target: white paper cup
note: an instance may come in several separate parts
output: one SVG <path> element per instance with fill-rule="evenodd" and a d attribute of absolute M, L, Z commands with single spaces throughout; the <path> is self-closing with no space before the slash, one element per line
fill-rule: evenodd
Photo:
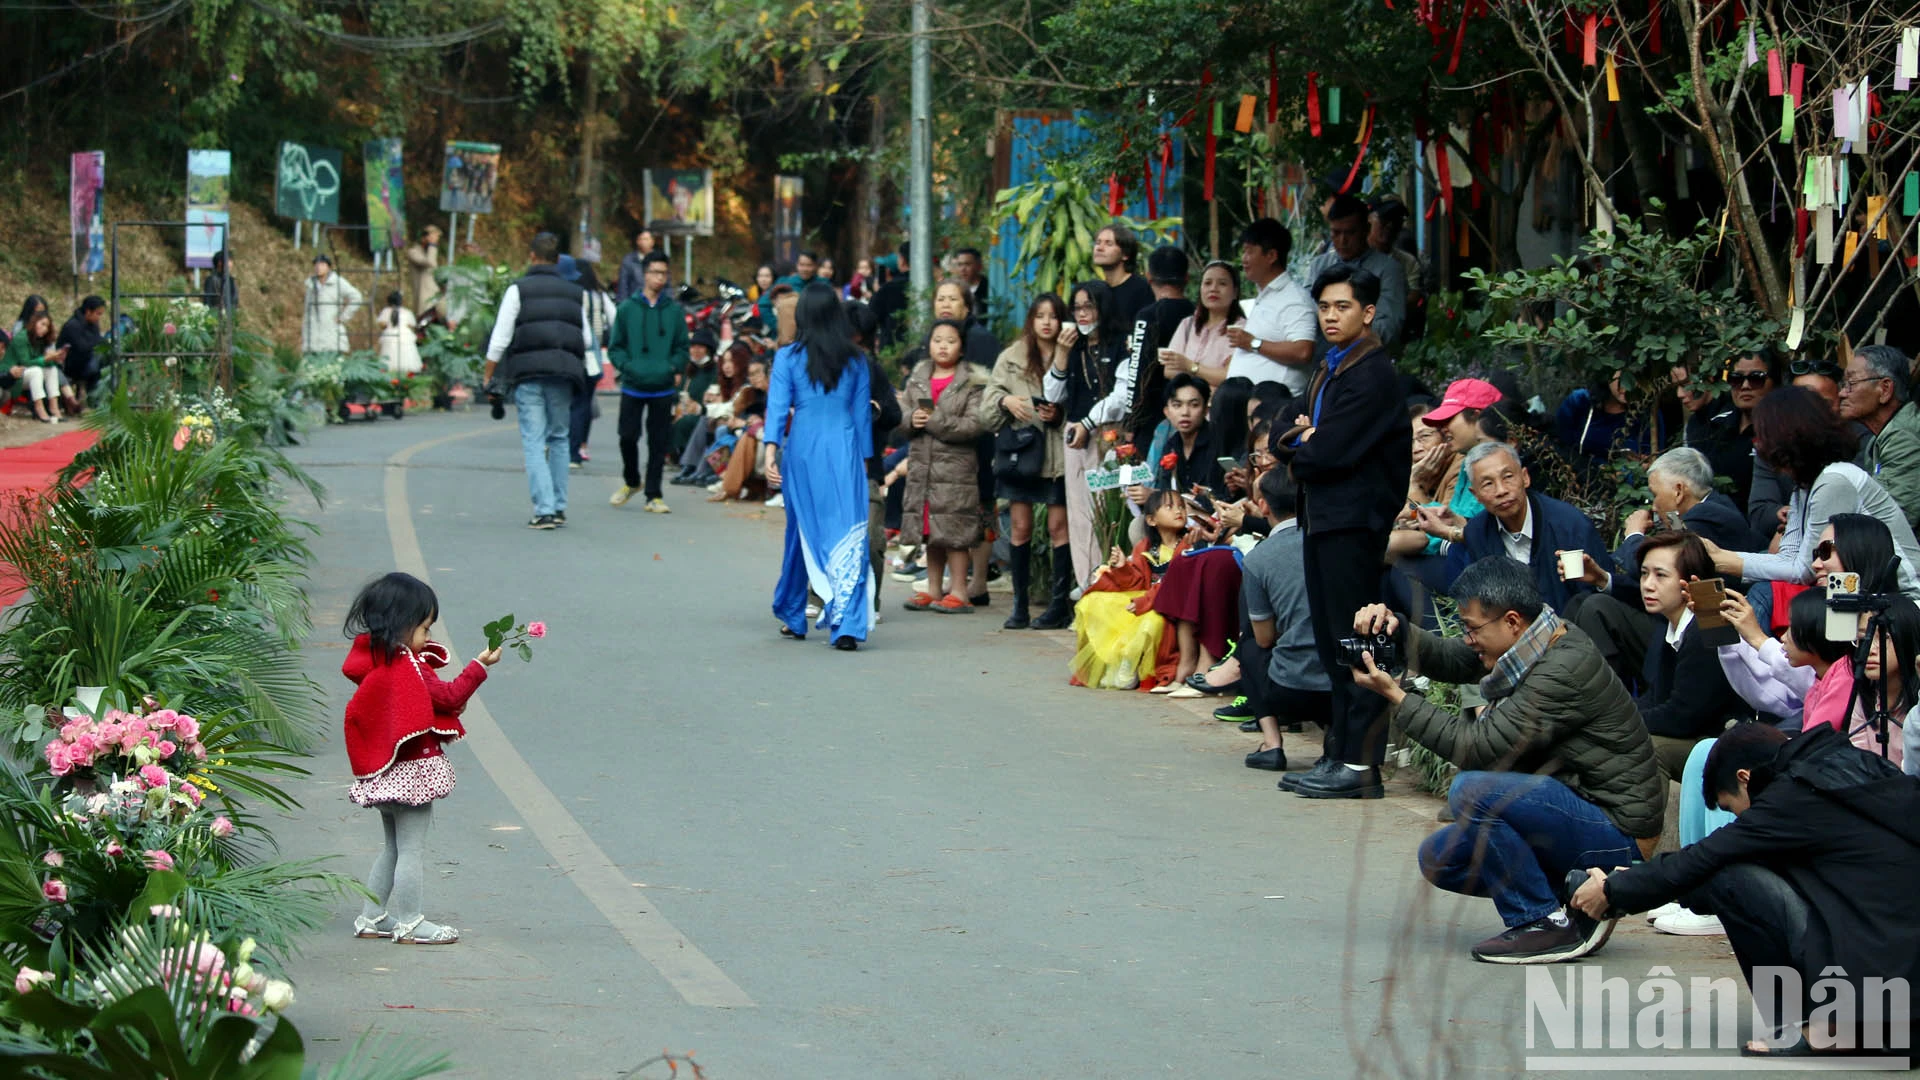
<path fill-rule="evenodd" d="M 1580 579 L 1584 573 L 1583 551 L 1578 550 L 1561 551 L 1558 556 L 1563 580 L 1571 581 Z"/>

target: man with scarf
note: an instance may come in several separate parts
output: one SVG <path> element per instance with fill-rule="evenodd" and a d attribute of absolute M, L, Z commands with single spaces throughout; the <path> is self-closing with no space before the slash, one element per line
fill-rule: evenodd
<path fill-rule="evenodd" d="M 1575 959 L 1601 947 L 1613 923 L 1561 906 L 1561 886 L 1570 870 L 1625 865 L 1657 844 L 1664 822 L 1668 783 L 1656 764 L 1653 745 L 1630 696 L 1589 637 L 1545 605 L 1530 570 L 1502 554 L 1469 565 L 1451 588 L 1465 634 L 1449 639 L 1406 626 L 1403 641 L 1410 668 L 1438 683 L 1477 685 L 1487 704 L 1477 717 L 1447 711 L 1374 666 L 1371 653 L 1353 679 L 1394 707 L 1407 736 L 1460 768 L 1447 797 L 1455 820 L 1424 840 L 1417 857 L 1424 877 L 1446 891 L 1492 898 L 1507 930 L 1472 947 L 1474 959 L 1499 964 L 1539 964 Z M 1402 635 L 1402 624 L 1383 604 L 1360 609 L 1354 620 L 1355 633 Z"/>

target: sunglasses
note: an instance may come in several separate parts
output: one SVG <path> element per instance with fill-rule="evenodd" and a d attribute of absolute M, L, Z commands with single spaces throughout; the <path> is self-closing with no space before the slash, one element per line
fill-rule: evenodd
<path fill-rule="evenodd" d="M 1726 380 L 1730 386 L 1739 386 L 1758 387 L 1766 384 L 1770 379 L 1770 375 L 1764 371 L 1758 372 L 1733 372 L 1728 375 Z"/>
<path fill-rule="evenodd" d="M 1836 550 L 1835 542 L 1831 540 L 1823 540 L 1813 550 L 1814 560 L 1825 561 L 1834 557 Z"/>
<path fill-rule="evenodd" d="M 1838 380 L 1842 374 L 1841 369 L 1829 359 L 1800 359 L 1792 362 L 1789 369 L 1794 376 L 1818 375 Z"/>

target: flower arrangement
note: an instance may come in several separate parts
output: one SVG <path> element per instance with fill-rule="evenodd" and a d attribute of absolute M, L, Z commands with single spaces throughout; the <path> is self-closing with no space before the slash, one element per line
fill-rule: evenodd
<path fill-rule="evenodd" d="M 542 621 L 531 621 L 525 624 L 515 625 L 515 615 L 508 614 L 487 624 L 482 628 L 490 649 L 511 648 L 525 661 L 531 661 L 532 655 L 530 640 L 546 637 L 547 625 Z"/>
<path fill-rule="evenodd" d="M 124 776 L 138 776 L 145 789 L 167 787 L 171 769 L 184 773 L 191 767 L 189 763 L 204 761 L 208 753 L 200 738 L 201 725 L 195 717 L 171 709 L 157 708 L 151 711 L 124 712 L 117 709 L 105 709 L 100 720 L 84 714 L 69 719 L 43 748 L 43 755 L 54 776 L 116 780 Z"/>
<path fill-rule="evenodd" d="M 1127 547 L 1124 542 L 1132 516 L 1124 484 L 1090 492 L 1093 514 L 1093 524 L 1099 551 L 1105 553 L 1115 546 Z M 1120 443 L 1118 431 L 1108 431 L 1102 438 L 1109 446 L 1102 458 L 1101 470 L 1108 471 L 1139 465 L 1137 448 L 1130 442 Z"/>

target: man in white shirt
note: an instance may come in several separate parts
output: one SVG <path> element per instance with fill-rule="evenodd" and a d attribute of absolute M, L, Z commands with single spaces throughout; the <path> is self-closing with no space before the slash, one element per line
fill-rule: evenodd
<path fill-rule="evenodd" d="M 1261 218 L 1251 223 L 1239 236 L 1244 276 L 1260 290 L 1251 302 L 1242 306 L 1246 313 L 1245 328 L 1229 328 L 1225 333 L 1235 349 L 1229 363 L 1227 378 L 1246 377 L 1256 384 L 1272 381 L 1286 385 L 1296 396 L 1305 392 L 1311 379 L 1314 348 L 1319 334 L 1316 307 L 1306 291 L 1284 272 L 1292 245 L 1292 236 L 1285 226 L 1273 218 Z"/>

